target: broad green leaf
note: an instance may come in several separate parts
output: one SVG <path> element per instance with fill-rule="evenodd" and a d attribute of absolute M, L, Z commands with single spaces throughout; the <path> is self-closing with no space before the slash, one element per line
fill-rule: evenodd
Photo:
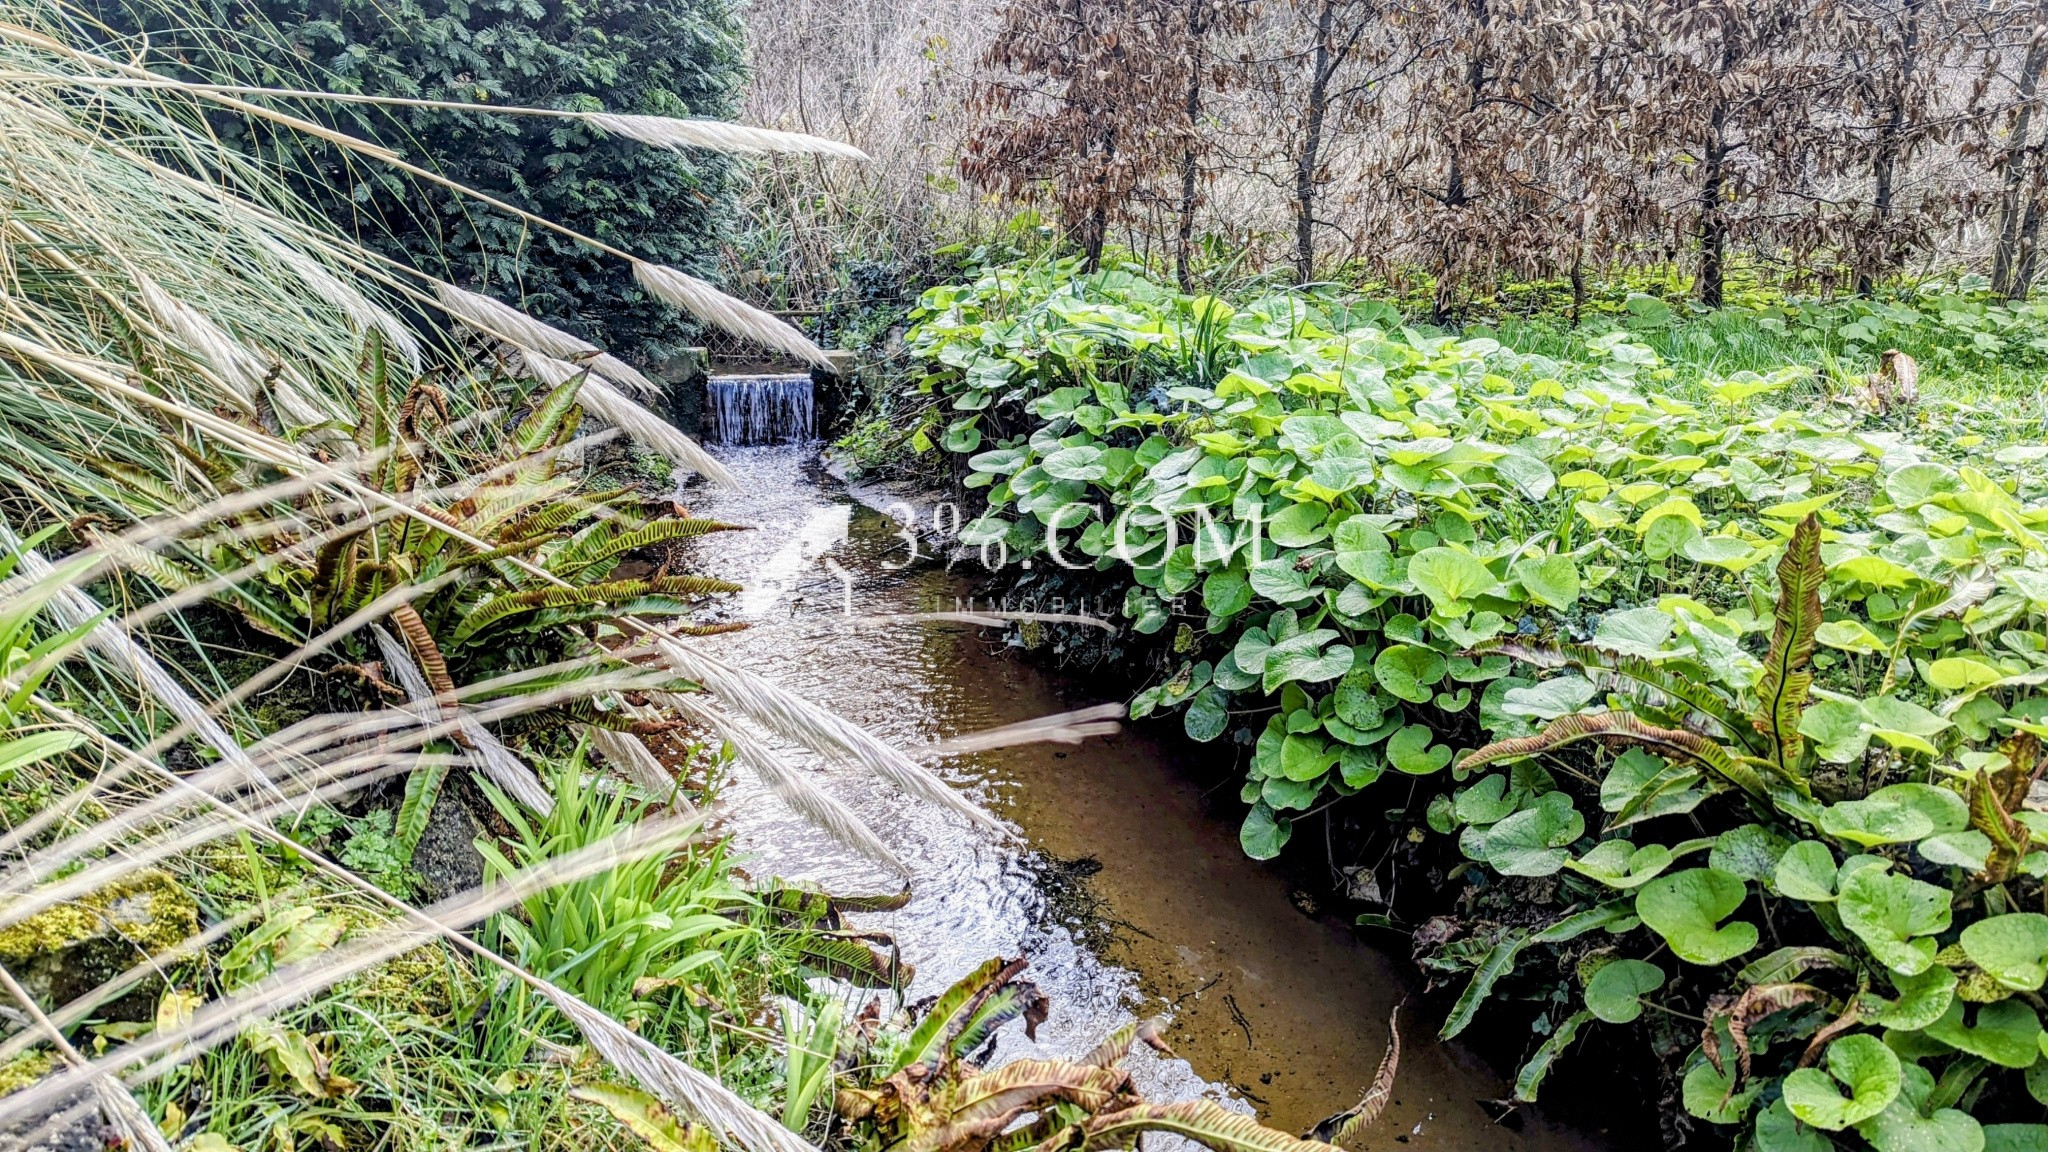
<path fill-rule="evenodd" d="M 1263 689 L 1270 693 L 1291 682 L 1318 683 L 1341 677 L 1351 670 L 1355 652 L 1349 645 L 1337 644 L 1325 649 L 1325 645 L 1339 636 L 1333 629 L 1315 629 L 1275 643 L 1266 651 L 1262 674 Z"/>
<path fill-rule="evenodd" d="M 1577 603 L 1581 590 L 1581 580 L 1576 566 L 1570 557 L 1554 553 L 1538 558 L 1529 558 L 1516 561 L 1512 567 L 1512 574 L 1534 600 L 1560 611 L 1568 610 Z"/>
<path fill-rule="evenodd" d="M 1858 654 L 1870 654 L 1888 651 L 1890 647 L 1860 622 L 1852 620 L 1839 620 L 1823 623 L 1816 631 L 1816 640 L 1823 646 Z"/>
<path fill-rule="evenodd" d="M 1453 802 L 1452 811 L 1458 823 L 1485 826 L 1496 823 L 1514 813 L 1520 806 L 1526 794 L 1509 792 L 1507 776 L 1497 773 L 1486 776 L 1457 793 Z"/>
<path fill-rule="evenodd" d="M 1710 868 L 1696 868 L 1656 878 L 1641 889 L 1634 904 L 1641 921 L 1666 939 L 1676 956 L 1696 964 L 1715 966 L 1752 949 L 1758 941 L 1756 925 L 1740 921 L 1723 927 L 1720 922 L 1734 912 L 1746 899 L 1746 886 L 1738 877 Z"/>
<path fill-rule="evenodd" d="M 1464 616 L 1470 609 L 1469 600 L 1497 588 L 1497 581 L 1483 563 L 1469 553 L 1451 547 L 1433 547 L 1422 550 L 1409 559 L 1408 577 L 1415 587 L 1431 600 L 1437 611 L 1447 616 Z"/>
<path fill-rule="evenodd" d="M 1751 881 L 1772 880 L 1779 859 L 1791 845 L 1783 835 L 1763 825 L 1751 823 L 1739 826 L 1722 833 L 1715 842 L 1709 856 L 1709 867 Z"/>
<path fill-rule="evenodd" d="M 1680 553 L 1687 544 L 1700 537 L 1700 529 L 1688 520 L 1677 516 L 1666 516 L 1659 519 L 1643 534 L 1642 545 L 1643 556 L 1652 561 L 1661 562 Z"/>
<path fill-rule="evenodd" d="M 1896 800 L 1882 800 L 1873 795 L 1865 799 L 1836 803 L 1822 810 L 1820 827 L 1826 834 L 1861 847 L 1870 847 L 1921 840 L 1935 833 L 1935 823 L 1926 813 Z"/>
<path fill-rule="evenodd" d="M 2048 979 L 2048 916 L 2031 912 L 1996 915 L 1973 923 L 1963 929 L 1959 942 L 1969 960 L 2004 987 L 2023 992 L 2038 991 Z"/>
<path fill-rule="evenodd" d="M 1972 657 L 1948 657 L 1934 660 L 1926 669 L 1926 680 L 1936 688 L 1949 692 L 1960 692 L 1983 688 L 1997 683 L 2005 677 L 2005 673 L 1994 666 Z"/>
<path fill-rule="evenodd" d="M 1984 1140 L 1981 1152 L 2048 1152 L 2048 1125 L 2040 1124 L 2009 1123 L 2005 1124 L 1987 1124 L 1982 1126 Z"/>
<path fill-rule="evenodd" d="M 1306 733 L 1295 733 L 1285 736 L 1282 746 L 1280 760 L 1280 775 L 1291 781 L 1302 783 L 1318 780 L 1337 763 L 1341 751 L 1319 736 Z"/>
<path fill-rule="evenodd" d="M 1927 1036 L 2001 1066 L 2018 1069 L 2030 1067 L 2039 1059 L 2043 1031 L 2034 1009 L 2018 997 L 1983 1005 L 1967 1005 L 1959 998 L 1952 1001 L 1943 1016 L 1923 1030 Z"/>
<path fill-rule="evenodd" d="M 1697 537 L 1686 542 L 1681 549 L 1681 554 L 1697 563 L 1725 568 L 1731 571 L 1739 572 L 1755 564 L 1764 554 L 1752 544 L 1735 537 L 1717 535 Z"/>
<path fill-rule="evenodd" d="M 1833 1145 L 1815 1129 L 1799 1121 L 1791 1112 L 1782 1097 L 1758 1113 L 1754 1128 L 1755 1152 L 1833 1152 Z"/>
<path fill-rule="evenodd" d="M 1694 1116 L 1714 1124 L 1734 1124 L 1741 1120 L 1762 1090 L 1764 1082 L 1754 1079 L 1738 1092 L 1733 1081 L 1737 1066 L 1733 1060 L 1724 1061 L 1724 1071 L 1717 1073 L 1711 1064 L 1702 1059 L 1687 1071 L 1681 1086 L 1681 1101 L 1687 1112 Z"/>
<path fill-rule="evenodd" d="M 1304 604 L 1318 597 L 1320 593 L 1312 582 L 1311 575 L 1298 569 L 1292 556 L 1284 556 L 1255 564 L 1247 576 L 1252 589 L 1259 595 L 1279 604 L 1290 606 Z"/>
<path fill-rule="evenodd" d="M 1871 735 L 1871 727 L 1859 702 L 1823 698 L 1812 702 L 1801 715 L 1798 731 L 1811 741 L 1817 755 L 1828 763 L 1847 764 L 1860 761 L 1866 753 Z"/>
<path fill-rule="evenodd" d="M 1665 655 L 1664 646 L 1675 630 L 1676 620 L 1658 608 L 1645 607 L 1611 613 L 1602 618 L 1590 643 L 1594 646 L 1624 655 L 1657 658 Z"/>
<path fill-rule="evenodd" d="M 1388 760 L 1401 772 L 1413 775 L 1428 775 L 1441 770 L 1450 764 L 1454 751 L 1445 744 L 1430 745 L 1434 734 L 1430 728 L 1419 724 L 1410 724 L 1401 728 L 1388 739 L 1386 748 Z"/>
<path fill-rule="evenodd" d="M 1299 503 L 1290 505 L 1274 515 L 1267 524 L 1267 536 L 1276 544 L 1285 548 L 1302 548 L 1311 546 L 1327 538 L 1329 530 L 1324 523 L 1328 510 L 1320 504 Z"/>
<path fill-rule="evenodd" d="M 1959 980 L 1951 969 L 1937 964 L 1917 976 L 1888 975 L 1899 994 L 1895 1000 L 1886 1000 L 1870 992 L 1862 997 L 1866 1019 L 1872 1024 L 1901 1031 L 1917 1031 L 1942 1018 L 1953 1000 Z"/>
<path fill-rule="evenodd" d="M 1221 617 L 1234 616 L 1249 607 L 1252 599 L 1252 592 L 1249 582 L 1240 574 L 1227 570 L 1212 573 L 1203 580 L 1202 593 L 1203 606 L 1209 613 Z"/>
<path fill-rule="evenodd" d="M 1950 896 L 1948 890 L 1869 866 L 1840 877 L 1837 907 L 1844 925 L 1862 939 L 1875 958 L 1899 975 L 1912 976 L 1923 972 L 1932 964 L 1937 944 L 1930 936 L 1947 930 L 1951 923 Z"/>
<path fill-rule="evenodd" d="M 1224 732 L 1229 722 L 1226 694 L 1212 685 L 1204 688 L 1189 702 L 1184 718 L 1184 730 L 1190 738 L 1199 742 L 1213 741 Z"/>
<path fill-rule="evenodd" d="M 1938 865 L 1964 868 L 1971 871 L 1983 871 L 1994 846 L 1988 835 L 1971 828 L 1965 831 L 1939 834 L 1920 841 L 1915 849 L 1925 860 Z"/>
<path fill-rule="evenodd" d="M 1373 672 L 1380 685 L 1398 698 L 1414 703 L 1427 703 L 1435 696 L 1434 686 L 1443 680 L 1449 668 L 1442 655 L 1432 649 L 1404 644 L 1395 644 L 1381 650 L 1374 660 Z"/>
<path fill-rule="evenodd" d="M 1783 1089 L 1785 1103 L 1795 1118 L 1823 1130 L 1838 1131 L 1877 1115 L 1899 1095 L 1902 1085 L 1901 1061 L 1878 1037 L 1864 1033 L 1840 1037 L 1828 1045 L 1825 1072 L 1818 1068 L 1798 1068 L 1785 1078 Z"/>
<path fill-rule="evenodd" d="M 1674 853 L 1662 844 L 1651 844 L 1638 848 L 1626 841 L 1617 839 L 1601 842 L 1579 859 L 1566 861 L 1564 866 L 1616 889 L 1625 890 L 1639 887 L 1663 872 L 1674 861 Z"/>
<path fill-rule="evenodd" d="M 1493 826 L 1486 837 L 1487 862 L 1498 873 L 1513 876 L 1545 876 L 1555 874 L 1569 857 L 1569 845 L 1584 834 L 1584 821 L 1574 808 L 1568 794 L 1554 791 L 1541 796 L 1534 806 L 1512 814 Z"/>
<path fill-rule="evenodd" d="M 1276 857 L 1292 835 L 1291 821 L 1278 817 L 1274 811 L 1262 801 L 1254 806 L 1244 819 L 1240 831 L 1240 844 L 1248 857 L 1262 860 Z"/>
<path fill-rule="evenodd" d="M 1901 804 L 1927 815 L 1935 833 L 1960 831 L 1968 826 L 1970 819 L 1967 801 L 1954 790 L 1924 783 L 1907 782 L 1887 786 L 1872 792 L 1868 798 L 1880 802 Z"/>
<path fill-rule="evenodd" d="M 1373 692 L 1374 681 L 1366 669 L 1355 661 L 1352 670 L 1342 678 L 1333 693 L 1333 705 L 1336 715 L 1342 722 L 1362 730 L 1369 730 L 1378 726 L 1383 720 L 1388 704 Z"/>
<path fill-rule="evenodd" d="M 1804 840 L 1793 845 L 1777 861 L 1774 871 L 1774 885 L 1783 896 L 1812 903 L 1826 903 L 1835 901 L 1837 866 L 1830 848 L 1818 841 Z"/>
<path fill-rule="evenodd" d="M 1855 1129 L 1877 1152 L 1985 1152 L 1984 1130 L 1974 1118 L 1954 1108 L 1940 1108 L 1929 1111 L 1926 1105 L 1935 1088 L 1932 1074 L 1913 1062 L 1902 1063 L 1902 1088 L 1896 1098 L 1876 1116 L 1860 1122 Z"/>
<path fill-rule="evenodd" d="M 1883 589 L 1904 588 L 1926 581 L 1910 569 L 1878 556 L 1866 555 L 1848 558 L 1828 568 L 1828 575 L 1831 579 Z"/>
<path fill-rule="evenodd" d="M 1706 794 L 1693 786 L 1702 778 L 1699 769 L 1688 761 L 1673 763 L 1640 748 L 1631 748 L 1615 759 L 1601 785 L 1600 804 L 1603 811 L 1617 814 L 1617 824 L 1622 823 L 1622 814 L 1627 814 L 1626 823 L 1689 812 L 1704 800 Z"/>
<path fill-rule="evenodd" d="M 1618 1024 L 1632 1022 L 1643 1013 L 1642 997 L 1661 988 L 1665 981 L 1665 973 L 1653 964 L 1633 959 L 1619 959 L 1601 966 L 1585 985 L 1584 998 L 1587 1009 L 1597 1018 L 1605 1022 Z"/>
<path fill-rule="evenodd" d="M 1048 474 L 1058 479 L 1087 482 L 1102 480 L 1108 471 L 1102 462 L 1103 451 L 1097 446 L 1076 446 L 1061 449 L 1046 456 L 1039 464 Z"/>
<path fill-rule="evenodd" d="M 1548 720 L 1578 712 L 1591 701 L 1595 693 L 1594 685 L 1585 677 L 1574 673 L 1550 678 L 1534 686 L 1509 689 L 1502 698 L 1501 709 L 1504 713 Z"/>
<path fill-rule="evenodd" d="M 1954 491 L 1958 486 L 1957 475 L 1953 469 L 1935 463 L 1911 463 L 1886 476 L 1883 485 L 1886 493 L 1895 504 L 1904 509 L 1914 508 L 1945 492 Z"/>

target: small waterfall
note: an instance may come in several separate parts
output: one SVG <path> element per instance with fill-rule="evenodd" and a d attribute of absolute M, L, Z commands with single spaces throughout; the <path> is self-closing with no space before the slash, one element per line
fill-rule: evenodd
<path fill-rule="evenodd" d="M 805 442 L 815 437 L 815 423 L 812 378 L 807 374 L 770 374 L 766 375 L 713 375 L 708 380 L 708 406 L 711 417 L 711 441 L 718 444 L 742 446 Z"/>

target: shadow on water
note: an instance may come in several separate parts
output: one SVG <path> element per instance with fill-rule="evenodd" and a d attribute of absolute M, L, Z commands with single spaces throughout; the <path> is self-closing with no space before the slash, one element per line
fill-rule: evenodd
<path fill-rule="evenodd" d="M 1033 746 L 978 754 L 940 764 L 942 773 L 1018 830 L 1005 841 L 893 792 L 887 785 L 791 752 L 791 757 L 876 828 L 912 870 L 913 899 L 904 910 L 859 919 L 894 933 L 916 974 L 910 997 L 934 994 L 990 956 L 1025 954 L 1054 1011 L 1034 1044 L 1014 1025 L 1000 1036 L 997 1058 L 1076 1054 L 1134 1016 L 1166 1013 L 1177 1060 L 1134 1053 L 1131 1070 L 1149 1099 L 1213 1097 L 1295 1133 L 1357 1101 L 1386 1048 L 1388 1013 L 1416 988 L 1403 962 L 1360 943 L 1347 925 L 1298 910 L 1281 873 L 1243 857 L 1233 827 L 1211 815 L 1199 784 L 1202 752 L 1130 732 L 1075 747 Z M 691 512 L 757 526 L 701 542 L 695 568 L 749 585 L 728 609 L 752 627 L 705 642 L 908 749 L 949 736 L 1099 702 L 1086 688 L 1004 652 L 988 632 L 957 624 L 859 624 L 856 618 L 950 607 L 969 581 L 932 564 L 911 564 L 892 521 L 854 506 L 817 473 L 804 449 L 721 450 L 744 487 L 734 494 L 691 489 Z M 1460 1048 L 1435 1043 L 1419 1001 L 1403 1013 L 1403 1054 L 1394 1102 L 1367 1139 L 1371 1148 L 1582 1149 L 1597 1143 L 1524 1112 L 1510 1128 L 1494 1121 L 1508 1085 Z M 728 791 L 736 836 L 754 871 L 817 880 L 838 891 L 894 890 L 899 881 L 813 831 L 755 783 L 741 778 Z"/>

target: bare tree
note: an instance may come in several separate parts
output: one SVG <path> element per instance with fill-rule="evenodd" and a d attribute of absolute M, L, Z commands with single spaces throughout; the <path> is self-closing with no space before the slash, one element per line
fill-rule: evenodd
<path fill-rule="evenodd" d="M 1095 267 L 1112 224 L 1127 219 L 1143 185 L 1180 162 L 1186 188 L 1188 156 L 1196 137 L 1189 105 L 1199 106 L 1200 44 L 1214 17 L 1195 18 L 1186 9 L 1214 0 L 1008 0 L 999 13 L 995 36 L 981 58 L 982 70 L 967 104 L 972 120 L 960 165 L 963 175 L 978 185 L 1027 201 L 1047 196 L 1056 204 L 1063 224 Z"/>
<path fill-rule="evenodd" d="M 1828 0 L 1650 0 L 1636 28 L 1647 83 L 1631 107 L 1631 135 L 1637 143 L 1660 150 L 1663 172 L 1690 191 L 1669 210 L 1689 227 L 1698 251 L 1697 295 L 1708 307 L 1721 305 L 1730 243 L 1742 233 L 1784 223 L 1772 192 L 1804 200 L 1818 174 L 1813 159 L 1829 150 L 1818 110 L 1839 102 L 1839 74 L 1830 53 L 1818 46 L 1832 35 L 1827 23 L 1837 15 Z"/>
<path fill-rule="evenodd" d="M 1204 95 L 1226 91 L 1240 73 L 1215 58 L 1211 41 L 1244 30 L 1257 11 L 1249 0 L 1183 0 L 1187 24 L 1185 41 L 1187 85 L 1185 112 L 1187 125 L 1182 147 L 1179 196 L 1174 252 L 1176 280 L 1183 291 L 1193 292 L 1192 251 L 1207 157 L 1214 147 L 1205 123 Z"/>

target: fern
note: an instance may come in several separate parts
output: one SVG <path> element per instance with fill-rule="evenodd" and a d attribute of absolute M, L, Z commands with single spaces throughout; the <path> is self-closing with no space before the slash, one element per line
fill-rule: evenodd
<path fill-rule="evenodd" d="M 1810 513 L 1796 528 L 1776 571 L 1780 584 L 1771 643 L 1757 687 L 1758 710 L 1752 718 L 1752 726 L 1771 740 L 1767 758 L 1782 779 L 1797 780 L 1799 761 L 1805 745 L 1798 729 L 1813 680 L 1811 661 L 1817 645 L 1817 631 L 1823 621 L 1820 592 L 1826 573 L 1820 557 L 1820 531 L 1817 517 Z"/>
<path fill-rule="evenodd" d="M 484 629 L 518 614 L 546 609 L 606 608 L 608 615 L 669 614 L 676 610 L 687 610 L 687 605 L 666 601 L 634 605 L 650 597 L 697 596 L 741 591 L 738 584 L 706 577 L 686 576 L 647 580 L 623 580 L 572 588 L 553 587 L 503 594 L 486 601 L 463 617 L 452 634 L 451 643 L 463 644 Z"/>
<path fill-rule="evenodd" d="M 1662 754 L 1695 761 L 1759 798 L 1767 793 L 1755 771 L 1716 742 L 1697 733 L 1653 726 L 1629 711 L 1569 715 L 1554 721 L 1536 735 L 1496 741 L 1470 753 L 1458 767 L 1462 773 L 1551 751 L 1588 740 L 1612 741 L 1643 746 Z"/>
<path fill-rule="evenodd" d="M 1687 680 L 1652 660 L 1612 653 L 1581 644 L 1509 641 L 1486 646 L 1480 651 L 1502 654 L 1539 667 L 1573 666 L 1584 671 L 1609 674 L 1678 701 L 1697 714 L 1705 717 L 1751 754 L 1762 755 L 1769 750 L 1736 703 L 1707 685 Z"/>
<path fill-rule="evenodd" d="M 660 520 L 634 531 L 618 532 L 610 525 L 603 525 L 567 547 L 550 561 L 550 568 L 559 575 L 569 577 L 604 560 L 671 540 L 694 538 L 713 532 L 747 530 L 744 526 L 724 523 L 706 518 Z"/>
<path fill-rule="evenodd" d="M 1080 1126 L 1074 1143 L 1046 1144 L 1078 1149 L 1127 1147 L 1144 1131 L 1163 1131 L 1179 1135 L 1218 1152 L 1328 1152 L 1328 1146 L 1303 1140 L 1264 1126 L 1251 1117 L 1226 1109 L 1211 1100 L 1195 1100 L 1166 1104 L 1144 1103 L 1099 1116 Z"/>
<path fill-rule="evenodd" d="M 517 428 L 514 438 L 521 455 L 536 453 L 549 446 L 576 405 L 578 394 L 589 373 L 584 370 L 552 389 Z"/>
<path fill-rule="evenodd" d="M 440 793 L 447 771 L 444 765 L 435 764 L 422 767 L 411 773 L 407 780 L 403 799 L 397 811 L 394 833 L 409 858 L 426 830 L 431 813 Z"/>
<path fill-rule="evenodd" d="M 511 522 L 501 530 L 500 539 L 553 532 L 592 514 L 593 509 L 606 506 L 620 497 L 632 493 L 630 488 L 617 488 L 584 495 L 574 500 L 551 504 L 521 519 Z"/>

